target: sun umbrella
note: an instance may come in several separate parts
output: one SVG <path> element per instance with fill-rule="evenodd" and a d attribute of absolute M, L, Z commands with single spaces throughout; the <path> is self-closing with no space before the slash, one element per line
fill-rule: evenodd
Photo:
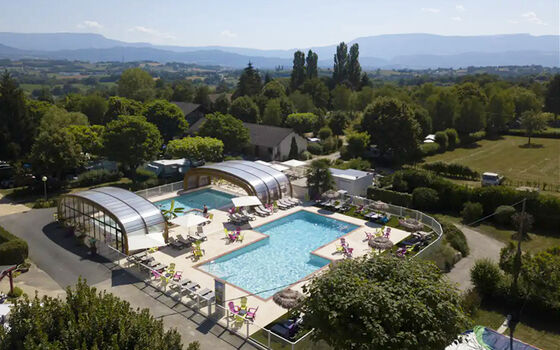
<path fill-rule="evenodd" d="M 374 201 L 372 204 L 373 207 L 378 210 L 387 210 L 389 209 L 389 205 L 381 201 Z"/>
<path fill-rule="evenodd" d="M 287 309 L 291 309 L 299 305 L 300 302 L 303 298 L 303 294 L 297 291 L 288 288 L 278 292 L 273 295 L 273 299 L 275 303 L 282 307 Z"/>
<path fill-rule="evenodd" d="M 393 243 L 389 238 L 382 236 L 378 237 L 374 237 L 368 241 L 368 245 L 374 249 L 383 250 L 389 249 L 393 247 Z"/>

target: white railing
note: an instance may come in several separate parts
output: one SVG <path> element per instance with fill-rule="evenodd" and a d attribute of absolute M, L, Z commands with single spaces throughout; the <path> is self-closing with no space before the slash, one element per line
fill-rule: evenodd
<path fill-rule="evenodd" d="M 152 275 L 160 275 L 157 272 L 147 265 L 137 261 L 132 261 L 130 257 L 112 247 L 107 245 L 98 248 L 98 253 L 106 258 L 116 265 L 122 268 L 140 280 L 204 317 L 212 320 L 223 327 L 230 332 L 250 342 L 257 347 L 265 349 L 272 349 L 277 346 L 286 347 L 292 350 L 298 349 L 305 349 L 303 341 L 309 338 L 313 331 L 309 331 L 298 339 L 294 341 L 283 338 L 244 316 L 232 314 L 228 308 L 217 304 L 213 301 L 209 302 L 201 299 L 195 292 L 185 295 L 183 288 L 177 289 L 171 289 L 169 283 L 163 283 L 158 279 L 151 278 Z"/>
<path fill-rule="evenodd" d="M 183 189 L 183 181 L 179 181 L 173 183 L 162 185 L 155 187 L 149 188 L 144 190 L 136 191 L 135 193 L 142 197 L 147 199 L 153 197 L 159 196 L 163 194 L 179 191 Z"/>
<path fill-rule="evenodd" d="M 430 227 L 437 236 L 430 244 L 423 248 L 415 254 L 415 257 L 421 257 L 426 255 L 441 244 L 443 236 L 443 230 L 440 223 L 432 217 L 416 210 L 391 204 L 387 204 L 388 208 L 381 210 L 390 214 L 402 217 L 410 217 L 415 219 Z M 365 206 L 373 204 L 374 200 L 356 196 L 346 195 L 352 198 L 352 203 Z"/>

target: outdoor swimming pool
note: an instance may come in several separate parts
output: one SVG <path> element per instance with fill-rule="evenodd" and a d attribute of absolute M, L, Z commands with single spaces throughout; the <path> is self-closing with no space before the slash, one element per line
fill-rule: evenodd
<path fill-rule="evenodd" d="M 160 201 L 154 202 L 156 206 L 162 209 L 169 209 L 173 200 L 175 201 L 175 207 L 183 207 L 185 212 L 191 209 L 202 209 L 205 203 L 209 209 L 213 209 L 220 208 L 232 204 L 231 199 L 237 196 L 212 189 L 204 189 L 185 194 L 172 198 Z"/>
<path fill-rule="evenodd" d="M 342 236 L 359 226 L 302 210 L 295 213 L 256 228 L 254 230 L 269 235 L 269 237 L 216 259 L 199 267 L 203 270 L 243 289 L 264 298 L 268 298 L 276 292 L 301 279 L 328 264 L 330 260 L 311 254 L 312 251 Z"/>

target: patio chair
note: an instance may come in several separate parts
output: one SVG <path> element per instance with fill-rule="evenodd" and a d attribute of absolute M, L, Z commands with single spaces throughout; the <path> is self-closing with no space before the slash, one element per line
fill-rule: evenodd
<path fill-rule="evenodd" d="M 203 228 L 202 226 L 197 226 L 197 231 L 196 233 L 199 238 L 203 241 L 207 240 L 207 235 L 204 233 Z"/>
<path fill-rule="evenodd" d="M 257 207 L 255 207 L 254 210 L 254 212 L 258 215 L 262 217 L 268 216 L 269 215 L 268 213 L 263 211 Z"/>
<path fill-rule="evenodd" d="M 257 308 L 250 308 L 248 309 L 246 314 L 245 317 L 246 320 L 254 321 L 257 312 L 259 307 L 255 307 Z"/>
<path fill-rule="evenodd" d="M 183 243 L 178 241 L 173 237 L 169 237 L 168 241 L 170 246 L 175 249 L 182 249 L 184 245 Z"/>
<path fill-rule="evenodd" d="M 346 246 L 344 252 L 345 257 L 347 258 L 351 258 L 353 253 L 353 248 L 351 248 Z"/>
<path fill-rule="evenodd" d="M 241 214 L 247 218 L 252 221 L 256 219 L 255 216 L 254 216 L 249 213 L 248 213 L 246 209 L 242 209 L 241 212 Z"/>
<path fill-rule="evenodd" d="M 277 201 L 276 204 L 278 208 L 282 210 L 286 210 L 290 208 L 288 205 L 286 205 L 279 201 Z"/>
<path fill-rule="evenodd" d="M 161 275 L 158 271 L 152 270 L 151 271 L 151 275 L 155 281 L 156 280 L 158 279 L 162 276 Z"/>
<path fill-rule="evenodd" d="M 262 205 L 258 206 L 257 208 L 266 213 L 269 215 L 272 214 L 273 211 L 267 208 Z"/>
<path fill-rule="evenodd" d="M 174 274 L 172 279 L 177 282 L 181 280 L 182 274 L 184 272 L 180 271 L 176 271 Z"/>
<path fill-rule="evenodd" d="M 230 301 L 228 304 L 228 306 L 229 310 L 232 315 L 229 316 L 232 317 L 233 317 L 238 314 L 241 309 L 240 308 L 240 307 L 235 305 L 233 301 Z"/>
<path fill-rule="evenodd" d="M 375 236 L 375 234 L 374 233 L 366 232 L 365 233 L 366 237 L 366 241 L 368 241 L 374 238 Z"/>

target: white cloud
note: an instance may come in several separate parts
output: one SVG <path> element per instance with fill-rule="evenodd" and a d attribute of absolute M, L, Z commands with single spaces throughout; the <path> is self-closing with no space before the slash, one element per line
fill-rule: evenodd
<path fill-rule="evenodd" d="M 98 22 L 97 21 L 85 20 L 77 25 L 78 28 L 85 29 L 94 29 L 98 30 L 103 28 L 103 26 Z"/>
<path fill-rule="evenodd" d="M 450 18 L 454 21 L 458 21 L 458 22 L 462 21 L 462 18 L 459 16 L 454 16 L 456 17 L 452 17 Z"/>
<path fill-rule="evenodd" d="M 156 37 L 166 39 L 176 39 L 176 38 L 173 34 L 161 32 L 155 29 L 147 27 L 141 26 L 135 26 L 131 28 L 127 31 L 133 32 L 137 32 L 147 34 Z"/>
<path fill-rule="evenodd" d="M 427 13 L 439 13 L 440 11 L 440 9 L 434 8 L 421 8 L 421 11 Z"/>
<path fill-rule="evenodd" d="M 236 38 L 237 36 L 237 34 L 233 32 L 228 29 L 221 31 L 220 35 L 229 38 Z"/>
<path fill-rule="evenodd" d="M 456 10 L 461 12 L 465 11 L 465 7 L 463 5 L 459 4 L 455 6 Z"/>
<path fill-rule="evenodd" d="M 537 16 L 535 12 L 531 11 L 521 15 L 521 16 L 525 21 L 533 23 L 540 25 L 548 25 L 547 23 L 542 20 Z"/>

